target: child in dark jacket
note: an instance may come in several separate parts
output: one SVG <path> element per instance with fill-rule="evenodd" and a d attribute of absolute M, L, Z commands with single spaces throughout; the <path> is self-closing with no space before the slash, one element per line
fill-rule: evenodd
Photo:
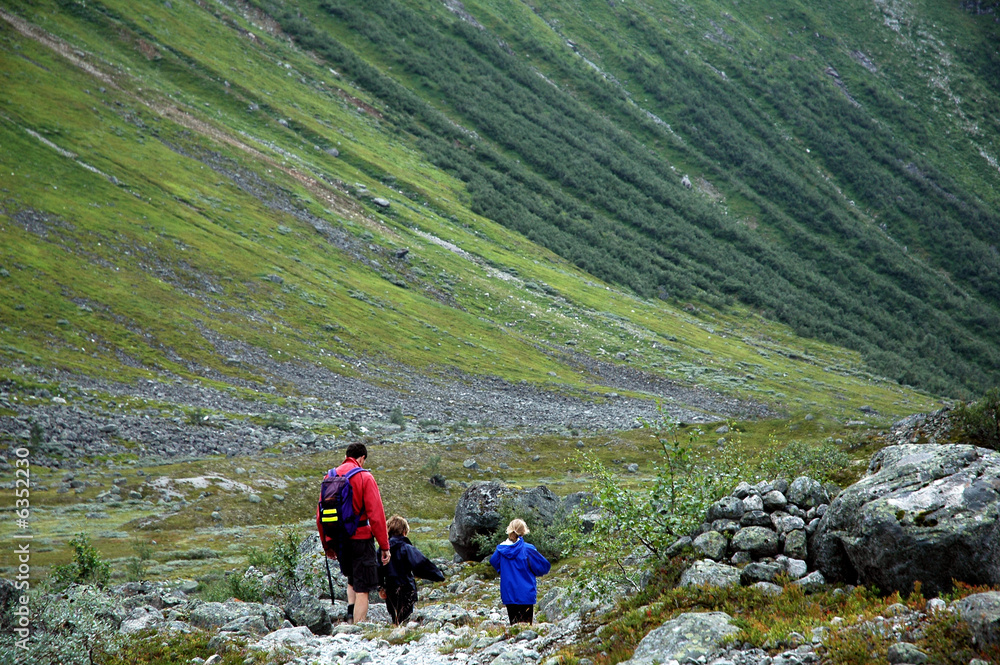
<path fill-rule="evenodd" d="M 530 532 L 522 519 L 513 519 L 507 527 L 508 540 L 498 545 L 490 560 L 491 565 L 500 573 L 501 579 L 500 587 L 502 603 L 507 607 L 510 624 L 521 623 L 532 623 L 534 605 L 537 599 L 537 577 L 548 573 L 552 565 L 537 550 L 534 546 L 524 541 L 523 536 Z"/>
<path fill-rule="evenodd" d="M 416 582 L 414 576 L 436 582 L 444 580 L 444 576 L 438 567 L 421 553 L 406 537 L 409 531 L 408 521 L 398 515 L 393 515 L 387 521 L 391 556 L 388 564 L 379 568 L 383 588 L 379 595 L 385 600 L 392 622 L 396 625 L 400 625 L 410 617 L 418 598 Z"/>

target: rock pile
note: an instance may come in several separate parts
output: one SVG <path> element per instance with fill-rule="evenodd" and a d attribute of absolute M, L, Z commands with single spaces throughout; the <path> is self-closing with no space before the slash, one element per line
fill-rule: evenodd
<path fill-rule="evenodd" d="M 839 489 L 802 475 L 790 483 L 783 479 L 751 485 L 743 481 L 727 496 L 714 503 L 707 512 L 706 520 L 692 537 L 681 538 L 671 548 L 671 552 L 678 552 L 689 546 L 709 561 L 699 562 L 685 573 L 681 583 L 687 585 L 708 584 L 723 586 L 739 583 L 744 585 L 761 584 L 772 586 L 781 574 L 808 588 L 825 582 L 821 573 L 808 569 L 810 535 L 815 532 L 829 505 L 831 494 L 836 494 Z"/>

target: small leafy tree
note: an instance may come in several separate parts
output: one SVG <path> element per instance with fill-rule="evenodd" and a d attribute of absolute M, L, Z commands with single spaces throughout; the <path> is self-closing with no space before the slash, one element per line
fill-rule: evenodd
<path fill-rule="evenodd" d="M 670 545 L 701 522 L 710 504 L 732 488 L 741 466 L 731 458 L 720 463 L 696 464 L 691 454 L 691 443 L 703 433 L 696 428 L 683 435 L 681 424 L 664 413 L 662 402 L 658 404 L 659 416 L 654 420 L 641 422 L 660 445 L 660 456 L 653 479 L 642 487 L 630 490 L 622 484 L 621 475 L 606 467 L 600 460 L 584 454 L 582 469 L 592 477 L 592 491 L 603 516 L 589 533 L 575 535 L 575 546 L 587 548 L 595 554 L 582 564 L 589 570 L 589 580 L 607 578 L 608 571 L 618 571 L 606 581 L 625 581 L 638 588 L 638 576 L 648 560 L 662 558 Z"/>
<path fill-rule="evenodd" d="M 74 583 L 104 586 L 110 578 L 110 566 L 91 543 L 89 537 L 85 534 L 81 533 L 69 541 L 70 546 L 74 549 L 74 559 L 71 563 L 55 567 L 53 571 L 53 578 L 58 586 L 67 586 Z"/>

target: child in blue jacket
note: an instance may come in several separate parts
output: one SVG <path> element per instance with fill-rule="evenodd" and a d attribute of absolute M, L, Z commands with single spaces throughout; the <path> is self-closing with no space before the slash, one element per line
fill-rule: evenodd
<path fill-rule="evenodd" d="M 500 585 L 502 602 L 507 608 L 510 624 L 521 623 L 532 623 L 534 605 L 537 599 L 537 587 L 536 578 L 549 572 L 551 565 L 537 550 L 534 546 L 524 541 L 523 536 L 529 533 L 526 523 L 520 519 L 513 519 L 506 529 L 508 540 L 498 545 L 490 560 L 491 565 L 500 573 L 501 581 Z"/>

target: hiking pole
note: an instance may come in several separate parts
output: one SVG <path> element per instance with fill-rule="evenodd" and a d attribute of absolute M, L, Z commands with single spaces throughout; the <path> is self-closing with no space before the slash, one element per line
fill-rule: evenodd
<path fill-rule="evenodd" d="M 332 579 L 329 563 L 329 558 L 324 554 L 324 558 L 326 565 L 326 569 L 328 580 L 330 592 L 331 600 L 331 606 L 335 607 L 335 603 Z"/>

